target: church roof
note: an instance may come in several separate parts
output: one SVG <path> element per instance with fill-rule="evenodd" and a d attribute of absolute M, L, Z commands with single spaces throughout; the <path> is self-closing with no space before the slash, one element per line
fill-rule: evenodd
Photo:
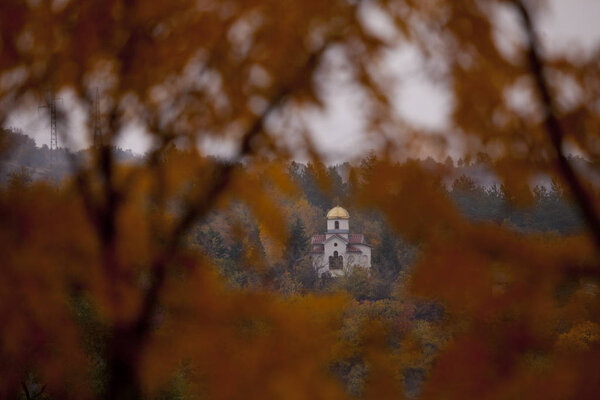
<path fill-rule="evenodd" d="M 352 243 L 362 244 L 364 241 L 364 236 L 361 234 L 350 234 L 349 237 L 349 242 Z"/>
<path fill-rule="evenodd" d="M 338 234 L 333 234 L 330 236 L 324 241 L 327 242 L 332 239 L 335 238 L 337 238 L 347 243 L 348 241 L 347 239 L 342 236 Z"/>
<path fill-rule="evenodd" d="M 362 253 L 362 251 L 354 246 L 348 245 L 346 251 L 349 252 L 358 253 Z"/>
<path fill-rule="evenodd" d="M 364 235 L 360 234 L 349 234 L 349 240 L 345 239 L 343 236 L 336 234 L 330 236 L 330 239 L 334 237 L 341 239 L 341 240 L 350 244 L 370 246 L 366 243 L 364 239 Z M 312 245 L 319 244 L 324 244 L 327 240 L 327 235 L 323 234 L 317 234 L 312 236 L 311 243 Z"/>
<path fill-rule="evenodd" d="M 360 245 L 370 247 L 372 248 L 372 246 L 365 242 L 364 235 L 360 234 L 350 234 L 349 237 L 349 243 L 353 245 Z"/>
<path fill-rule="evenodd" d="M 326 235 L 322 234 L 316 234 L 318 235 L 313 235 L 311 242 L 313 244 L 315 244 L 324 243 L 326 239 Z"/>
<path fill-rule="evenodd" d="M 349 215 L 348 211 L 343 208 L 339 206 L 337 206 L 333 208 L 327 213 L 327 219 L 349 219 Z"/>

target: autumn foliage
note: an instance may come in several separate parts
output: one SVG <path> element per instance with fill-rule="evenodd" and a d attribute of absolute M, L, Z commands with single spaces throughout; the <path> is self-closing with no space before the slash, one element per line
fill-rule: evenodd
<path fill-rule="evenodd" d="M 524 4 L 516 0 L 334 0 L 330 1 L 232 0 L 88 0 L 40 1 L 3 0 L 0 5 L 0 121 L 5 128 L 15 114 L 34 112 L 49 90 L 64 97 L 58 120 L 65 127 L 79 114 L 88 124 L 78 135 L 91 145 L 82 155 L 69 157 L 70 175 L 61 182 L 32 181 L 24 174 L 14 174 L 0 188 L 0 398 L 149 398 L 272 399 L 419 398 L 427 399 L 596 398 L 600 390 L 599 264 L 600 224 L 596 170 L 576 169 L 565 151 L 567 147 L 597 166 L 600 77 L 598 57 L 546 57 L 536 36 L 535 16 L 545 3 Z M 426 154 L 442 160 L 458 142 L 463 160 L 479 160 L 496 178 L 507 207 L 528 207 L 547 192 L 531 190 L 536 179 L 545 178 L 584 222 L 580 230 L 566 234 L 525 231 L 504 220 L 468 219 L 447 188 L 451 170 L 438 163 L 434 169 L 413 158 Z M 350 208 L 377 248 L 396 246 L 388 260 L 403 265 L 379 280 L 394 282 L 383 289 L 363 270 L 334 282 L 315 278 L 302 256 L 304 235 L 321 230 L 322 209 L 336 201 Z M 377 149 L 368 158 L 348 164 L 347 181 L 332 179 L 328 156 L 313 141 L 306 115 L 324 109 L 326 95 L 341 75 L 352 85 L 363 109 L 365 129 Z M 444 132 L 422 132 L 394 112 L 394 75 L 384 57 L 402 45 L 414 47 L 427 61 L 427 72 L 452 94 L 451 122 Z M 138 162 L 117 162 L 114 147 L 131 130 L 143 131 L 153 146 Z M 500 45 L 497 12 L 508 12 L 520 28 L 518 41 Z M 199 147 L 213 140 L 232 150 L 227 161 L 205 156 Z M 455 180 L 454 192 L 466 196 L 479 190 L 467 178 Z M 11 154 L 11 136 L 4 128 L 0 136 L 0 162 Z M 530 108 L 515 109 L 507 93 L 517 90 L 530 100 Z M 293 159 L 310 160 L 305 176 L 297 172 Z M 235 257 L 225 257 L 222 239 L 226 236 Z M 565 84 L 576 86 L 576 100 L 563 93 Z M 67 147 L 71 139 L 64 128 L 60 140 Z M 94 114 L 98 92 L 100 115 Z"/>

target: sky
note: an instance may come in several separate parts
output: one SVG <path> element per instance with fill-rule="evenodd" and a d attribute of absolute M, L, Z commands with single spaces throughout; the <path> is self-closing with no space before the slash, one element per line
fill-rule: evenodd
<path fill-rule="evenodd" d="M 451 111 L 451 95 L 442 87 L 429 79 L 422 71 L 419 54 L 410 49 L 400 49 L 393 54 L 390 61 L 391 65 L 402 79 L 396 90 L 396 105 L 398 114 L 416 127 L 426 130 L 442 130 L 447 127 Z M 549 0 L 549 7 L 536 17 L 537 31 L 547 53 L 551 54 L 583 52 L 588 54 L 600 45 L 600 0 Z M 338 161 L 355 156 L 360 156 L 369 145 L 369 137 L 365 135 L 359 122 L 349 116 L 360 115 L 360 110 L 352 96 L 351 88 L 340 88 L 327 94 L 328 110 L 312 119 L 310 124 L 316 140 L 323 152 L 332 156 L 332 161 Z M 519 32 L 520 28 L 514 13 L 508 12 L 502 14 L 500 24 L 504 29 L 503 34 Z"/>
<path fill-rule="evenodd" d="M 329 162 L 340 162 L 362 156 L 375 145 L 362 127 L 360 100 L 351 85 L 339 82 L 325 88 L 325 109 L 306 113 L 303 117 L 311 131 L 313 139 L 322 153 L 327 155 Z M 447 126 L 451 108 L 450 94 L 442 87 L 429 79 L 422 71 L 419 54 L 410 48 L 398 48 L 390 53 L 387 62 L 399 79 L 394 91 L 394 102 L 398 115 L 418 128 L 429 130 L 442 130 Z M 537 29 L 547 53 L 580 51 L 588 53 L 600 45 L 600 0 L 549 0 L 550 7 L 536 18 Z M 19 128 L 33 137 L 39 146 L 49 143 L 49 128 L 44 113 L 40 112 L 33 118 L 25 114 L 14 114 L 7 125 Z M 118 144 L 123 148 L 142 154 L 152 144 L 139 128 L 131 127 Z M 209 153 L 225 156 L 231 153 L 233 147 L 213 142 L 206 142 L 201 145 Z M 62 93 L 62 102 L 75 111 L 75 120 L 70 126 L 84 126 L 83 113 L 77 113 L 77 106 L 72 100 L 68 93 Z M 517 29 L 515 15 L 506 14 L 501 16 L 500 24 L 510 33 Z M 73 138 L 70 145 L 74 148 L 85 147 L 83 139 Z M 377 16 L 372 16 L 371 21 L 377 21 Z"/>

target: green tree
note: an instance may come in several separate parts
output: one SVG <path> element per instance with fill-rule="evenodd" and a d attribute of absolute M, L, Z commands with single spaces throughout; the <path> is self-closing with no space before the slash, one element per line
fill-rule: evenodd
<path fill-rule="evenodd" d="M 374 250 L 373 263 L 377 273 L 385 279 L 392 279 L 396 277 L 402 269 L 403 267 L 398 256 L 399 246 L 399 241 L 396 234 L 391 229 L 387 228 L 381 233 L 381 245 Z"/>
<path fill-rule="evenodd" d="M 354 267 L 351 271 L 338 279 L 337 286 L 349 293 L 353 298 L 359 301 L 369 299 L 371 295 L 371 279 L 369 275 L 369 271 L 365 268 L 359 267 Z"/>
<path fill-rule="evenodd" d="M 305 231 L 304 225 L 301 219 L 298 216 L 291 226 L 288 249 L 288 261 L 287 270 L 290 271 L 304 258 L 308 256 L 309 239 Z"/>
<path fill-rule="evenodd" d="M 225 258 L 228 254 L 226 245 L 225 244 L 223 238 L 220 233 L 216 231 L 210 226 L 205 234 L 201 229 L 197 234 L 196 237 L 197 242 L 206 252 L 209 257 L 219 259 Z"/>

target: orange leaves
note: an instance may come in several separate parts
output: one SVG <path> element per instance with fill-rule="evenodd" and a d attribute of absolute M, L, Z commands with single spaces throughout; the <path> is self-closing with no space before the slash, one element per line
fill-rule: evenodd
<path fill-rule="evenodd" d="M 185 239 L 195 222 L 213 210 L 227 210 L 219 231 L 234 231 L 229 244 L 237 253 L 227 261 L 255 268 L 283 260 L 291 210 L 297 213 L 312 233 L 320 229 L 320 210 L 303 199 L 280 159 L 287 120 L 301 107 L 320 104 L 322 93 L 342 70 L 363 94 L 369 129 L 381 135 L 373 142 L 392 143 L 398 126 L 390 97 L 391 81 L 380 70 L 384 43 L 369 34 L 361 19 L 360 1 L 245 1 L 81 1 L 25 3 L 5 0 L 0 11 L 0 81 L 9 83 L 0 88 L 0 121 L 5 121 L 23 96 L 70 87 L 85 103 L 91 87 L 105 87 L 107 138 L 116 138 L 133 122 L 159 140 L 159 149 L 139 166 L 120 168 L 109 158 L 91 164 L 83 183 L 95 208 L 87 221 L 79 194 L 72 189 L 42 186 L 0 189 L 0 253 L 6 255 L 0 279 L 0 321 L 4 328 L 0 345 L 0 396 L 12 396 L 22 374 L 32 368 L 56 390 L 64 385 L 87 386 L 82 376 L 87 367 L 78 337 L 80 331 L 67 301 L 74 296 L 86 297 L 114 336 L 130 328 L 131 370 L 139 368 L 145 390 L 153 394 L 176 373 L 185 370 L 196 393 L 208 398 L 344 398 L 339 384 L 330 377 L 331 358 L 362 356 L 368 379 L 365 396 L 378 399 L 398 393 L 401 365 L 425 370 L 434 357 L 428 346 L 442 349 L 446 338 L 431 323 L 409 323 L 413 316 L 395 315 L 401 325 L 400 354 L 387 355 L 391 326 L 379 326 L 372 314 L 341 331 L 349 336 L 347 349 L 337 336 L 345 303 L 338 297 L 293 296 L 298 283 L 283 273 L 282 285 L 290 296 L 286 300 L 258 288 L 244 291 L 224 288 L 205 259 Z M 375 235 L 385 223 L 420 249 L 421 257 L 410 277 L 413 293 L 443 302 L 449 331 L 458 335 L 435 365 L 425 396 L 433 398 L 523 398 L 533 394 L 526 385 L 540 386 L 545 378 L 553 380 L 548 396 L 579 394 L 576 385 L 594 384 L 598 338 L 597 262 L 587 239 L 526 235 L 502 226 L 467 223 L 447 197 L 441 178 L 421 163 L 409 161 L 401 165 L 370 158 L 348 185 L 355 189 L 351 203 L 385 216 L 382 223 L 361 217 L 365 233 Z M 506 96 L 526 72 L 502 56 L 495 43 L 492 17 L 481 1 L 382 1 L 376 6 L 394 15 L 407 40 L 434 59 L 435 74 L 454 94 L 453 122 L 468 155 L 497 145 L 499 160 L 487 159 L 507 186 L 504 192 L 519 205 L 534 199 L 529 189 L 534 173 L 551 171 L 552 158 L 535 115 L 512 111 Z M 256 128 L 232 164 L 200 157 L 195 147 L 202 138 L 237 138 L 248 124 Z M 563 118 L 580 147 L 594 158 L 599 152 L 594 139 L 597 113 L 589 108 Z M 338 198 L 346 194 L 335 185 L 314 149 L 307 150 L 316 163 L 309 165 L 313 186 Z M 569 71 L 582 89 L 597 89 L 597 65 L 589 64 L 584 74 L 573 73 L 571 65 L 555 65 Z M 332 41 L 344 55 L 342 65 L 322 65 L 322 53 Z M 576 354 L 581 380 L 566 368 L 569 354 Z M 596 104 L 593 91 L 581 103 Z M 10 77 L 20 67 L 24 81 Z M 271 156 L 270 160 L 253 160 L 254 154 Z M 372 307 L 375 316 L 389 312 Z M 262 119 L 265 108 L 275 111 Z"/>
<path fill-rule="evenodd" d="M 208 271 L 196 268 L 181 276 L 170 279 L 161 313 L 163 321 L 153 338 L 148 351 L 142 363 L 143 379 L 148 390 L 159 387 L 161 382 L 165 382 L 178 367 L 187 365 L 193 372 L 192 382 L 201 388 L 202 393 L 212 398 L 341 398 L 341 389 L 328 374 L 327 365 L 335 338 L 335 328 L 339 323 L 344 302 L 339 298 L 319 298 L 315 297 L 295 298 L 286 301 L 264 292 L 232 291 L 222 288 Z"/>
<path fill-rule="evenodd" d="M 360 49 L 354 59 L 364 71 L 371 56 L 382 45 L 361 28 L 356 4 L 339 1 L 327 2 L 232 1 L 222 2 L 179 0 L 135 1 L 102 0 L 56 2 L 44 1 L 29 5 L 8 0 L 0 12 L 2 32 L 0 76 L 20 66 L 28 80 L 21 86 L 29 94 L 40 94 L 51 88 L 56 91 L 71 88 L 85 104 L 89 99 L 84 95 L 99 87 L 109 107 L 106 115 L 117 115 L 125 100 L 135 99 L 139 106 L 134 115 L 127 115 L 121 125 L 134 121 L 146 131 L 159 136 L 164 133 L 197 138 L 211 136 L 235 138 L 235 132 L 258 114 L 281 92 L 300 103 L 319 104 L 321 95 L 318 84 L 313 78 L 320 60 L 319 50 L 333 40 L 345 43 L 348 48 Z M 151 93 L 159 86 L 168 94 L 158 105 Z M 111 65 L 113 70 L 111 75 L 95 74 L 100 64 Z M 7 104 L 2 111 L 3 119 L 14 108 L 15 104 Z M 19 99 L 23 92 L 15 89 L 9 93 Z M 362 79 L 365 85 L 374 86 L 374 80 Z M 262 77 L 257 80 L 257 69 Z"/>
<path fill-rule="evenodd" d="M 525 398 L 544 399 L 562 399 L 574 396 L 579 379 L 574 371 L 558 357 L 556 357 L 537 346 L 535 338 L 531 337 L 525 327 L 516 326 L 509 322 L 501 325 L 495 325 L 492 333 L 488 330 L 479 331 L 475 329 L 463 335 L 452 343 L 440 356 L 424 391 L 423 399 L 477 398 L 482 399 Z"/>
<path fill-rule="evenodd" d="M 574 261 L 568 251 L 569 246 L 582 246 L 575 240 L 569 245 L 559 240 L 520 237 L 502 228 L 487 226 L 481 226 L 466 230 L 465 235 L 432 242 L 423 252 L 412 278 L 411 285 L 416 294 L 443 300 L 451 309 L 464 310 L 477 318 L 489 321 L 507 312 L 511 314 L 526 315 L 532 320 L 537 320 L 538 328 L 545 327 L 554 318 L 557 305 L 552 298 L 555 285 L 559 285 L 561 274 L 567 273 Z"/>
<path fill-rule="evenodd" d="M 593 284 L 575 284 L 579 289 L 569 294 L 559 294 L 568 298 L 567 305 L 555 297 L 561 285 L 573 285 L 561 281 L 573 266 L 589 257 L 591 249 L 578 239 L 521 237 L 502 228 L 481 226 L 467 229 L 462 234 L 447 241 L 436 240 L 424 251 L 413 275 L 411 285 L 415 294 L 443 301 L 453 318 L 452 325 L 460 326 L 457 337 L 441 354 L 425 390 L 424 398 L 504 398 L 512 396 L 529 398 L 541 390 L 551 398 L 566 398 L 575 384 L 573 372 L 565 370 L 560 357 L 554 359 L 556 349 L 587 349 L 597 341 L 595 324 L 585 320 L 593 317 L 585 312 L 585 299 L 590 299 L 596 289 Z M 552 390 L 542 387 L 547 379 L 553 379 Z"/>
<path fill-rule="evenodd" d="M 400 385 L 401 379 L 401 372 L 391 356 L 389 350 L 386 345 L 387 339 L 385 331 L 379 322 L 373 320 L 366 329 L 365 336 L 365 358 L 369 371 L 365 386 L 364 399 L 404 398 L 402 385 Z"/>
<path fill-rule="evenodd" d="M 492 292 L 492 283 L 489 269 L 485 267 L 487 263 L 486 258 L 479 255 L 466 252 L 455 244 L 428 247 L 425 251 L 426 254 L 416 267 L 416 271 L 413 277 L 412 283 L 415 290 L 414 294 L 443 299 L 452 308 L 457 307 L 461 309 L 472 310 L 478 306 L 483 299 L 489 298 Z"/>
<path fill-rule="evenodd" d="M 425 240 L 435 234 L 445 232 L 450 232 L 460 227 L 461 221 L 449 200 L 445 196 L 439 179 L 425 171 L 415 162 L 402 165 L 376 161 L 361 178 L 364 182 L 357 194 L 359 204 L 366 207 L 373 207 L 385 213 L 389 224 L 402 233 L 409 239 L 417 241 Z"/>
<path fill-rule="evenodd" d="M 497 379 L 496 373 L 490 368 L 489 361 L 490 355 L 486 343 L 482 342 L 480 338 L 466 336 L 454 342 L 451 347 L 444 352 L 437 364 L 425 390 L 424 399 L 437 398 L 445 399 L 458 398 L 485 398 L 485 394 L 492 390 L 493 386 Z M 430 393 L 430 391 L 442 394 L 438 395 Z"/>
<path fill-rule="evenodd" d="M 24 2 L 17 0 L 8 0 L 2 4 L 2 11 L 0 15 L 0 71 L 13 69 L 19 63 L 21 54 L 18 49 L 17 38 L 27 20 L 27 7 Z"/>
<path fill-rule="evenodd" d="M 86 395 L 87 361 L 79 344 L 78 330 L 71 317 L 70 297 L 83 285 L 87 285 L 85 272 L 75 266 L 84 264 L 93 270 L 94 244 L 77 200 L 67 191 L 59 190 L 40 184 L 25 188 L 1 188 L 0 193 L 0 208 L 3 222 L 0 226 L 0 252 L 4 255 L 0 277 L 0 319 L 3 328 L 0 337 L 0 357 L 3 361 L 0 367 L 3 378 L 0 383 L 0 396 L 11 397 L 19 387 L 25 371 L 35 371 L 54 393 L 62 393 L 68 385 L 73 385 L 65 397 Z"/>
<path fill-rule="evenodd" d="M 589 350 L 591 346 L 597 345 L 597 343 L 600 339 L 600 327 L 596 323 L 589 321 L 585 321 L 573 327 L 569 331 L 562 334 L 558 337 L 557 346 L 567 351 L 576 351 L 576 352 Z"/>
<path fill-rule="evenodd" d="M 280 247 L 286 244 L 289 232 L 286 218 L 279 204 L 274 199 L 279 196 L 291 197 L 299 192 L 289 176 L 284 173 L 285 169 L 284 164 L 276 163 L 260 163 L 249 166 L 247 170 L 238 172 L 233 179 L 231 192 L 236 194 L 227 200 L 231 203 L 238 202 L 245 203 L 252 212 L 259 226 L 261 236 L 272 242 L 273 246 Z M 274 255 L 280 254 L 277 249 L 273 249 Z"/>

